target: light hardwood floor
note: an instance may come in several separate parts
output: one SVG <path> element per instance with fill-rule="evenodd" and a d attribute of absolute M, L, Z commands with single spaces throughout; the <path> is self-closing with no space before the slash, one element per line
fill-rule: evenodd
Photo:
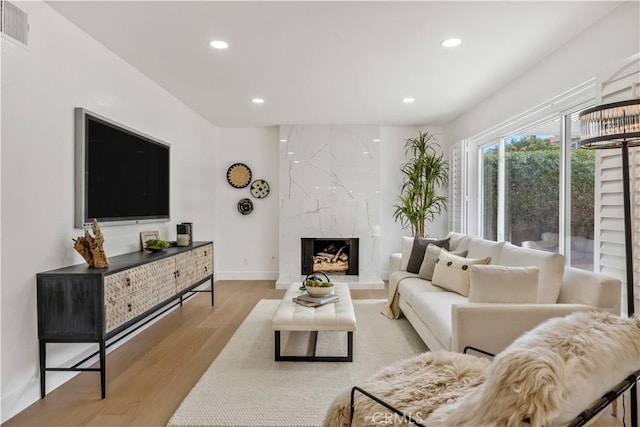
<path fill-rule="evenodd" d="M 91 372 L 81 373 L 2 425 L 11 426 L 164 426 L 184 398 L 220 352 L 247 315 L 260 299 L 277 299 L 282 297 L 284 290 L 276 290 L 273 281 L 217 281 L 215 293 L 215 306 L 211 307 L 209 294 L 199 294 L 189 299 L 182 308 L 174 311 L 107 356 L 107 399 L 100 399 L 99 375 Z M 386 298 L 386 290 L 353 290 L 353 299 Z M 594 426 L 606 427 L 623 425 L 621 420 L 611 417 L 608 410 Z"/>

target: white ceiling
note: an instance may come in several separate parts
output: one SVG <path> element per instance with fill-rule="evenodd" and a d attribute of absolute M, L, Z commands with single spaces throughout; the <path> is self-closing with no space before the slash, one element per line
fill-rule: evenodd
<path fill-rule="evenodd" d="M 51 1 L 50 5 L 96 39 L 211 122 L 219 126 L 258 126 L 284 124 L 367 124 L 392 125 L 443 124 L 456 117 L 537 63 L 619 5 L 619 1 L 451 2 L 290 1 L 286 2 L 148 1 Z M 441 40 L 454 36 L 462 38 L 464 43 L 458 48 L 446 49 L 440 45 Z M 210 48 L 208 42 L 215 39 L 226 40 L 231 47 L 222 51 Z M 415 97 L 415 104 L 402 104 L 403 97 Z M 250 103 L 253 97 L 265 98 L 263 105 Z"/>

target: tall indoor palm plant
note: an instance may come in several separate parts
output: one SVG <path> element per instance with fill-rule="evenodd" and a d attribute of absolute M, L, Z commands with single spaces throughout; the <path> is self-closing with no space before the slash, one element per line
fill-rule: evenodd
<path fill-rule="evenodd" d="M 433 135 L 428 132 L 424 133 L 420 131 L 418 137 L 407 139 L 405 145 L 405 155 L 413 157 L 401 166 L 403 177 L 403 183 L 393 216 L 395 221 L 400 220 L 403 229 L 410 225 L 414 236 L 425 236 L 425 222 L 432 221 L 447 208 L 447 198 L 440 193 L 446 189 L 448 182 L 448 164 L 444 157 L 443 151 Z"/>

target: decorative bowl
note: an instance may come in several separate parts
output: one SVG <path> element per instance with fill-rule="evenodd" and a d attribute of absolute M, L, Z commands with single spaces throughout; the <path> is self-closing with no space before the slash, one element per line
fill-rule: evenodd
<path fill-rule="evenodd" d="M 149 246 L 145 247 L 145 251 L 146 250 L 156 253 L 154 252 L 159 252 L 164 250 L 164 248 L 160 247 L 147 247 Z"/>
<path fill-rule="evenodd" d="M 322 287 L 318 286 L 305 286 L 308 294 L 313 297 L 320 297 L 325 296 L 331 294 L 334 290 L 335 287 L 332 283 L 331 286 L 326 286 Z"/>

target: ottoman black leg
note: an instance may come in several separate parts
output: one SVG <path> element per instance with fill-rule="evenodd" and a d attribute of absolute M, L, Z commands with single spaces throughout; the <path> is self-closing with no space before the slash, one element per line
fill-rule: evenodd
<path fill-rule="evenodd" d="M 311 356 L 302 356 L 282 355 L 280 348 L 281 342 L 280 331 L 274 331 L 275 345 L 275 361 L 313 362 L 353 362 L 353 331 L 347 331 L 347 356 L 315 356 L 315 341 L 314 344 L 314 354 Z M 311 331 L 312 335 L 312 339 L 317 340 L 317 331 Z"/>
<path fill-rule="evenodd" d="M 274 332 L 275 336 L 275 361 L 281 361 L 280 344 L 280 331 L 276 331 Z"/>

